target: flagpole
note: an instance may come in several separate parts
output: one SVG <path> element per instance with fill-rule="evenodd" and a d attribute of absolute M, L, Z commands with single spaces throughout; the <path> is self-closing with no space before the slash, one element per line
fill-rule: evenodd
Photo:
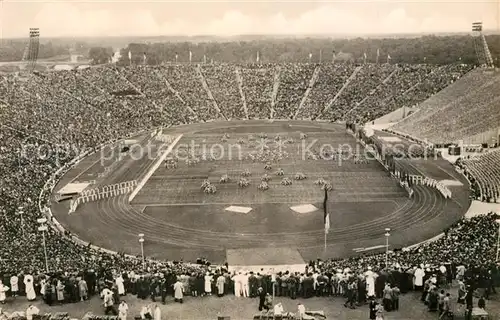
<path fill-rule="evenodd" d="M 324 214 L 325 218 L 324 225 L 325 223 L 324 238 L 324 256 L 326 259 L 327 241 L 327 236 L 328 232 L 326 222 L 326 218 L 330 219 L 330 218 L 327 213 L 327 202 L 328 196 L 327 192 L 328 192 L 327 188 L 325 186 L 324 192 L 325 190 L 324 203 Z M 328 229 L 329 227 L 329 222 L 328 224 Z"/>
<path fill-rule="evenodd" d="M 326 258 L 327 243 L 327 233 L 325 230 L 324 241 L 324 254 Z"/>

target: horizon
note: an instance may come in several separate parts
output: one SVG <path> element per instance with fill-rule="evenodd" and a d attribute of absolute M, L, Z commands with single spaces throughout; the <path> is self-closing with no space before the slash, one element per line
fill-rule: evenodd
<path fill-rule="evenodd" d="M 394 0 L 378 1 L 311 1 L 307 2 L 249 1 L 232 2 L 228 1 L 138 2 L 109 0 L 101 2 L 90 0 L 85 2 L 64 0 L 57 0 L 49 2 L 16 0 L 5 0 L 0 2 L 0 37 L 4 39 L 26 38 L 30 27 L 39 27 L 42 38 L 103 38 L 132 37 L 136 38 L 159 37 L 215 37 L 219 38 L 252 37 L 373 37 L 403 35 L 414 36 L 432 34 L 470 33 L 472 22 L 482 21 L 486 32 L 500 32 L 500 6 L 497 1 L 456 2 L 446 1 L 435 2 L 424 0 L 408 2 Z"/>
<path fill-rule="evenodd" d="M 294 38 L 301 39 L 330 39 L 334 40 L 353 39 L 375 39 L 412 38 L 428 36 L 435 36 L 439 37 L 468 35 L 473 33 L 471 31 L 443 32 L 398 33 L 364 34 L 343 33 L 333 34 L 246 34 L 224 35 L 206 34 L 184 35 L 180 34 L 164 35 L 142 35 L 138 36 L 132 35 L 89 36 L 43 36 L 43 30 L 40 30 L 40 40 L 65 40 L 94 39 L 98 40 L 107 39 L 125 39 L 170 38 L 185 38 L 186 40 L 200 38 L 206 38 L 226 40 L 230 40 L 236 38 L 256 38 L 241 41 L 265 40 L 282 39 L 290 39 Z M 0 40 L 21 40 L 25 41 L 29 34 L 27 29 L 26 35 L 17 37 L 6 37 L 0 38 Z M 490 35 L 500 35 L 500 31 L 496 30 L 483 30 L 482 33 L 487 36 Z"/>

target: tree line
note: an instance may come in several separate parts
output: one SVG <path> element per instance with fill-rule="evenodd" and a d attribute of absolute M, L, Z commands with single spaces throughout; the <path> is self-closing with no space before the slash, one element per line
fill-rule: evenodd
<path fill-rule="evenodd" d="M 26 47 L 29 42 L 28 40 L 24 41 L 18 40 L 2 40 L 0 47 L 0 62 L 21 61 Z M 46 43 L 40 43 L 38 53 L 38 59 L 47 59 L 61 55 L 69 55 L 69 46 L 55 45 L 50 41 Z"/>
<path fill-rule="evenodd" d="M 121 57 L 117 63 L 123 65 L 134 64 L 142 64 L 155 65 L 163 63 L 197 63 L 201 62 L 212 63 L 254 63 L 258 61 L 262 63 L 307 62 L 315 63 L 336 61 L 365 62 L 386 62 L 415 64 L 416 63 L 443 64 L 458 63 L 477 64 L 474 37 L 470 35 L 456 35 L 452 36 L 424 36 L 416 38 L 391 38 L 377 39 L 373 38 L 339 39 L 319 39 L 315 38 L 297 39 L 282 39 L 224 42 L 208 42 L 192 43 L 188 42 L 152 43 L 131 43 L 126 47 L 120 50 Z M 493 59 L 498 67 L 498 58 L 500 54 L 500 35 L 490 35 L 486 37 Z"/>

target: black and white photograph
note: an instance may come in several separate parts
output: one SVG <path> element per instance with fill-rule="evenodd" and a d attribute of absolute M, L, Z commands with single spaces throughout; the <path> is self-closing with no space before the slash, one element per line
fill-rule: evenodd
<path fill-rule="evenodd" d="M 500 320 L 500 185 L 500 0 L 308 0 L 0 0 L 0 320 L 475 320 Z"/>

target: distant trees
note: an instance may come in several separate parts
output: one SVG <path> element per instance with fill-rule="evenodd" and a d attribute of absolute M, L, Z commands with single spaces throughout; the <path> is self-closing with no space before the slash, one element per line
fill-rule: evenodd
<path fill-rule="evenodd" d="M 312 63 L 331 62 L 334 56 L 337 62 L 362 62 L 366 51 L 367 62 L 375 62 L 379 50 L 379 63 L 387 62 L 387 55 L 391 56 L 392 63 L 416 63 L 447 64 L 460 62 L 471 64 L 477 63 L 473 37 L 469 35 L 438 36 L 429 35 L 415 38 L 364 38 L 342 39 L 316 38 L 258 39 L 248 38 L 248 41 L 237 41 L 227 42 L 215 41 L 211 38 L 196 42 L 181 41 L 163 42 L 159 39 L 154 43 L 131 43 L 121 50 L 119 65 L 140 64 L 154 65 L 176 61 L 180 63 L 189 62 L 189 52 L 192 51 L 192 61 L 196 63 L 202 62 L 231 63 L 255 63 L 258 51 L 260 63 L 293 62 L 309 62 L 309 53 Z M 47 41 L 41 39 L 38 58 L 47 59 L 61 55 L 68 55 L 70 48 L 79 53 L 89 51 L 89 58 L 97 63 L 107 63 L 114 51 L 106 46 L 112 43 L 96 42 L 92 44 L 81 41 L 54 39 Z M 28 39 L 12 40 L 2 40 L 0 46 L 0 61 L 21 61 Z M 500 34 L 486 36 L 493 59 L 498 65 L 500 54 Z"/>
<path fill-rule="evenodd" d="M 95 65 L 98 64 L 102 64 L 109 63 L 113 54 L 113 49 L 110 47 L 107 48 L 103 47 L 91 47 L 89 51 L 88 56 L 91 61 L 91 63 Z"/>
<path fill-rule="evenodd" d="M 29 39 L 23 40 L 1 40 L 0 49 L 0 62 L 21 61 L 26 47 L 29 42 Z M 60 55 L 68 55 L 69 46 L 63 45 L 54 45 L 51 41 L 43 43 L 40 43 L 39 48 L 38 55 L 38 59 L 45 59 L 54 57 Z"/>
<path fill-rule="evenodd" d="M 474 48 L 474 38 L 470 35 L 436 36 L 431 35 L 413 38 L 369 38 L 339 39 L 317 38 L 289 39 L 272 39 L 226 42 L 169 42 L 145 44 L 132 43 L 122 50 L 120 64 L 157 64 L 175 62 L 183 63 L 189 62 L 189 52 L 192 51 L 192 62 L 197 63 L 205 61 L 221 63 L 249 63 L 256 62 L 258 51 L 260 63 L 291 62 L 309 62 L 310 53 L 312 63 L 331 62 L 335 56 L 335 61 L 350 62 L 362 62 L 366 52 L 367 62 L 375 62 L 379 51 L 379 63 L 385 63 L 389 54 L 393 63 L 418 63 L 441 64 L 460 63 L 476 64 L 477 60 Z M 500 56 L 500 35 L 490 35 L 486 37 L 494 60 Z M 129 51 L 133 59 L 129 60 Z"/>

